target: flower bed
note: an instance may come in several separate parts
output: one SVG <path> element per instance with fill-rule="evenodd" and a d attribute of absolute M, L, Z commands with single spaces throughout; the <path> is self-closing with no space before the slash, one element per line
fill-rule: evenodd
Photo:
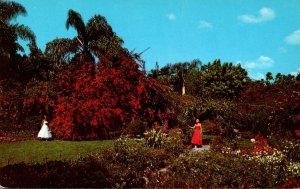
<path fill-rule="evenodd" d="M 91 155 L 85 158 L 80 157 L 76 160 L 62 162 L 60 161 L 54 161 L 30 165 L 20 164 L 10 165 L 0 169 L 0 182 L 2 186 L 9 187 L 112 187 L 165 188 L 196 188 L 200 187 L 215 188 L 225 187 L 238 188 L 259 188 L 284 186 L 297 187 L 300 167 L 299 162 L 289 160 L 286 155 L 285 151 L 275 151 L 271 154 L 267 155 L 256 154 L 242 154 L 240 150 L 235 150 L 229 147 L 223 146 L 221 151 L 214 149 L 208 151 L 192 152 L 173 146 L 178 143 L 182 143 L 178 137 L 178 133 L 174 132 L 169 134 L 165 141 L 160 145 L 153 147 L 149 147 L 146 140 L 142 139 L 135 140 L 126 138 L 116 140 L 113 148 L 103 150 L 98 154 Z"/>

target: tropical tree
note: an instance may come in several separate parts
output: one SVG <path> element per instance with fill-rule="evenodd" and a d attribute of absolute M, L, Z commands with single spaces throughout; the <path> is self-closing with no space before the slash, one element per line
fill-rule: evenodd
<path fill-rule="evenodd" d="M 12 24 L 10 21 L 20 15 L 26 15 L 27 13 L 25 8 L 20 4 L 15 2 L 7 1 L 0 0 L 0 69 L 1 71 L 0 78 L 4 78 L 12 73 L 15 73 L 17 66 L 20 61 L 20 55 L 17 55 L 18 51 L 24 51 L 23 47 L 17 42 L 18 38 L 21 38 L 23 40 L 28 40 L 31 46 L 36 46 L 35 37 L 34 33 L 30 29 L 30 28 L 24 25 L 20 24 Z"/>
<path fill-rule="evenodd" d="M 198 69 L 199 71 L 199 65 L 200 67 L 201 63 L 199 60 L 195 60 L 191 62 L 178 63 L 174 64 L 171 68 L 172 73 L 176 75 L 176 78 L 173 79 L 178 80 L 181 88 L 181 94 L 184 95 L 185 95 L 186 92 L 185 87 L 186 78 L 189 73 L 190 72 L 195 69 Z"/>
<path fill-rule="evenodd" d="M 201 96 L 209 96 L 215 98 L 224 98 L 222 97 L 229 98 L 235 97 L 239 97 L 246 84 L 247 78 L 248 78 L 246 70 L 242 68 L 240 64 L 234 65 L 231 63 L 225 63 L 221 64 L 221 60 L 217 59 L 213 63 L 209 63 L 201 68 L 201 78 L 203 86 L 198 90 Z"/>
<path fill-rule="evenodd" d="M 80 14 L 74 10 L 70 9 L 68 13 L 68 17 L 66 23 L 66 28 L 68 29 L 72 26 L 77 32 L 77 36 L 72 39 L 66 38 L 59 38 L 47 43 L 46 47 L 45 54 L 53 60 L 56 64 L 58 66 L 71 60 L 80 60 L 80 62 L 88 61 L 89 62 L 95 62 L 95 57 L 100 58 L 104 55 L 115 55 L 125 51 L 121 46 L 123 44 L 123 40 L 119 37 L 113 31 L 111 27 L 103 16 L 99 15 L 94 16 L 88 20 L 87 24 L 85 24 Z"/>
<path fill-rule="evenodd" d="M 158 69 L 152 70 L 149 76 L 157 79 L 162 81 L 163 83 L 171 85 L 175 91 L 176 91 L 182 95 L 186 95 L 186 81 L 190 74 L 191 74 L 196 71 L 196 72 L 199 71 L 202 64 L 200 60 L 197 59 L 190 62 L 181 62 L 173 64 L 169 64 L 163 67 L 158 71 Z"/>

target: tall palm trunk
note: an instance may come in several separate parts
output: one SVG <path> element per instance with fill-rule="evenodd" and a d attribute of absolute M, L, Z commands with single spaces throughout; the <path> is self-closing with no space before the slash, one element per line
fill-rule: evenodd
<path fill-rule="evenodd" d="M 184 73 L 183 67 L 181 72 L 182 86 L 182 96 L 186 94 L 185 89 L 185 82 L 184 75 L 183 71 Z"/>

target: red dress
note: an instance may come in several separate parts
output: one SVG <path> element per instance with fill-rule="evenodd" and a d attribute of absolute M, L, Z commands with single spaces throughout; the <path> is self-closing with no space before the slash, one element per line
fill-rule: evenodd
<path fill-rule="evenodd" d="M 202 141 L 201 130 L 201 124 L 199 123 L 194 125 L 196 126 L 195 127 L 191 142 L 193 145 L 202 145 Z"/>

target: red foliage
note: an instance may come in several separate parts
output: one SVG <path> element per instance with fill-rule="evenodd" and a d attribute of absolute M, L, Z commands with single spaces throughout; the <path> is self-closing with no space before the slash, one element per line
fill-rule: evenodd
<path fill-rule="evenodd" d="M 299 130 L 295 130 L 296 136 L 299 137 L 300 137 L 300 128 Z"/>
<path fill-rule="evenodd" d="M 280 188 L 300 188 L 300 177 L 295 177 L 291 178 L 289 180 L 285 181 L 281 184 Z"/>
<path fill-rule="evenodd" d="M 203 122 L 203 125 L 202 123 L 205 133 L 205 134 L 212 135 L 217 135 L 224 134 L 224 130 L 221 130 L 220 124 L 221 123 L 217 122 L 217 120 L 213 120 L 211 121 L 207 121 Z"/>
<path fill-rule="evenodd" d="M 65 71 L 58 79 L 61 90 L 58 95 L 56 108 L 54 110 L 54 117 L 50 125 L 59 138 L 71 140 L 94 139 L 105 137 L 110 130 L 115 130 L 124 128 L 131 120 L 135 118 L 146 121 L 152 121 L 155 117 L 157 105 L 160 99 L 156 92 L 160 86 L 152 80 L 145 77 L 143 72 L 139 70 L 139 66 L 136 62 L 129 58 L 122 58 L 113 66 L 108 66 L 109 64 L 103 59 L 96 66 L 88 62 L 84 63 L 78 67 Z"/>
<path fill-rule="evenodd" d="M 300 129 L 300 119 L 298 119 L 300 112 L 300 82 L 295 82 L 288 85 L 282 85 L 279 83 L 275 83 L 267 85 L 259 81 L 251 83 L 246 87 L 242 94 L 242 97 L 239 102 L 239 111 L 241 116 L 240 119 L 243 125 L 245 125 L 248 129 L 252 128 L 257 133 L 261 133 L 265 136 L 271 133 L 283 137 L 291 137 L 295 136 L 294 130 Z"/>
<path fill-rule="evenodd" d="M 264 155 L 268 155 L 270 154 L 275 150 L 269 146 L 267 140 L 268 139 L 266 139 L 260 134 L 259 134 L 255 136 L 255 141 L 256 141 L 254 145 L 254 148 L 252 153 L 255 154 L 263 156 Z"/>
<path fill-rule="evenodd" d="M 23 111 L 27 114 L 41 115 L 42 114 L 51 114 L 52 111 L 54 107 L 56 98 L 56 83 L 52 82 L 44 81 L 37 81 L 33 80 L 33 81 L 28 82 L 25 87 L 23 103 Z"/>

